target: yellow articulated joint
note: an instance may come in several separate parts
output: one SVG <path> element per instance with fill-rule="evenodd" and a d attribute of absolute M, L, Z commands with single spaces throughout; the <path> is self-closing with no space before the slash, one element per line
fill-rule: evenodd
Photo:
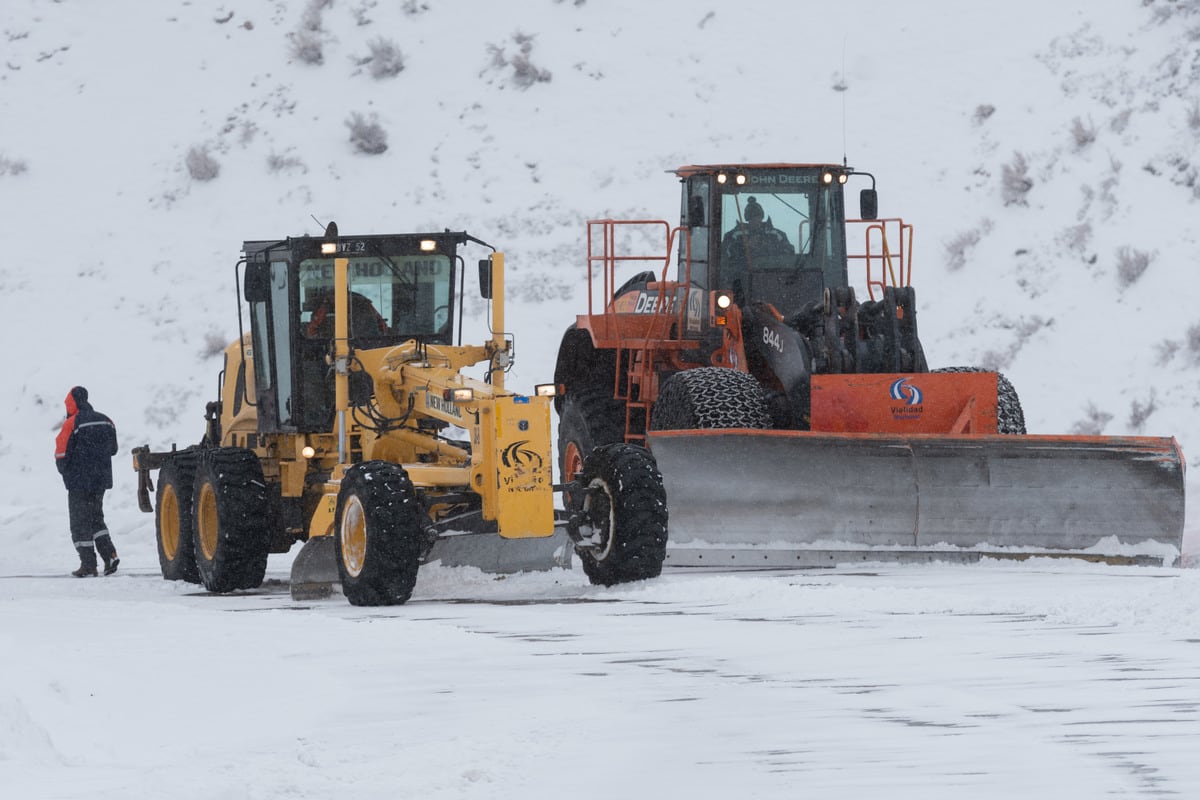
<path fill-rule="evenodd" d="M 547 537 L 554 534 L 551 441 L 550 399 L 545 397 L 528 397 L 516 395 L 496 398 L 494 424 L 496 462 L 494 474 L 498 530 L 501 536 L 507 538 Z"/>

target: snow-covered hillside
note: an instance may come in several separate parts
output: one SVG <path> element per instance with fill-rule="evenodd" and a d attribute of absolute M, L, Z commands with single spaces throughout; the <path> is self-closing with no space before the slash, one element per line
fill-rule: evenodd
<path fill-rule="evenodd" d="M 68 387 L 80 382 L 117 422 L 123 448 L 196 440 L 205 401 L 215 396 L 220 346 L 236 334 L 233 270 L 242 240 L 317 232 L 331 218 L 346 232 L 463 228 L 507 251 L 513 301 L 507 317 L 517 343 L 516 387 L 548 378 L 560 332 L 583 306 L 582 222 L 600 215 L 675 217 L 678 202 L 671 168 L 689 162 L 843 160 L 878 176 L 882 212 L 913 222 L 923 342 L 932 365 L 977 364 L 1003 368 L 1020 390 L 1031 431 L 1172 434 L 1199 464 L 1200 286 L 1190 278 L 1197 246 L 1200 155 L 1200 6 L 1193 2 L 1123 0 L 1001 3 L 745 2 L 732 7 L 687 0 L 525 0 L 513 3 L 347 0 L 296 2 L 13 0 L 0 7 L 0 194 L 6 255 L 0 262 L 0 316 L 9 350 L 9 377 L 1 383 L 0 559 L 69 558 L 63 494 L 52 465 L 51 444 Z M 122 469 L 108 505 L 117 537 L 150 537 L 151 523 L 133 505 L 133 472 Z"/>

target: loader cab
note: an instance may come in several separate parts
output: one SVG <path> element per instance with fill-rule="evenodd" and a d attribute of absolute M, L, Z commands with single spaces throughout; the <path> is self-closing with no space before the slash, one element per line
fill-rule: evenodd
<path fill-rule="evenodd" d="M 681 240 L 679 256 L 680 281 L 685 277 L 689 252 L 691 284 L 706 290 L 730 289 L 739 305 L 761 301 L 770 302 L 785 316 L 809 302 L 820 302 L 825 288 L 842 287 L 848 284 L 843 186 L 850 172 L 846 167 L 827 165 L 688 166 L 675 171 L 682 181 L 682 225 L 688 229 L 687 240 Z"/>
<path fill-rule="evenodd" d="M 337 259 L 347 259 L 347 339 L 352 350 L 390 348 L 412 339 L 431 344 L 452 344 L 454 324 L 461 312 L 461 293 L 454 288 L 463 271 L 456 247 L 466 240 L 465 234 L 447 232 L 438 234 L 302 237 L 272 242 L 245 242 L 245 296 L 248 301 L 260 432 L 329 432 L 334 408 L 333 354 L 336 325 L 334 286 Z M 352 402 L 370 397 L 370 385 L 352 386 Z"/>

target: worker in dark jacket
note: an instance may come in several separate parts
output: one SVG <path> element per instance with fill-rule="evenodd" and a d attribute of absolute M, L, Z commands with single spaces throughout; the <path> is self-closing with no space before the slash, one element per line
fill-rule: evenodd
<path fill-rule="evenodd" d="M 71 389 L 65 400 L 67 417 L 56 439 L 56 463 L 67 490 L 71 536 L 80 558 L 80 567 L 71 573 L 75 577 L 97 576 L 98 572 L 96 550 L 104 560 L 104 575 L 110 575 L 117 570 L 119 559 L 104 520 L 103 499 L 105 491 L 113 486 L 111 459 L 118 451 L 115 427 L 110 418 L 94 409 L 88 401 L 88 392 L 84 387 L 76 386 Z"/>

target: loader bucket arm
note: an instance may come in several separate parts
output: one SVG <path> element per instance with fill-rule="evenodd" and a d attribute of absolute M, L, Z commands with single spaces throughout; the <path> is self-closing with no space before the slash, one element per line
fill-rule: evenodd
<path fill-rule="evenodd" d="M 970 436 L 821 433 L 790 431 L 705 430 L 650 432 L 650 446 L 661 469 L 672 516 L 672 540 L 667 563 L 690 564 L 728 560 L 741 547 L 758 564 L 772 557 L 799 566 L 843 560 L 893 559 L 899 554 L 930 554 L 952 560 L 955 553 L 979 556 L 1075 555 L 1106 559 L 1145 557 L 1157 563 L 1175 564 L 1182 549 L 1184 513 L 1184 461 L 1173 438 L 984 435 Z M 844 554 L 816 560 L 820 552 Z"/>

